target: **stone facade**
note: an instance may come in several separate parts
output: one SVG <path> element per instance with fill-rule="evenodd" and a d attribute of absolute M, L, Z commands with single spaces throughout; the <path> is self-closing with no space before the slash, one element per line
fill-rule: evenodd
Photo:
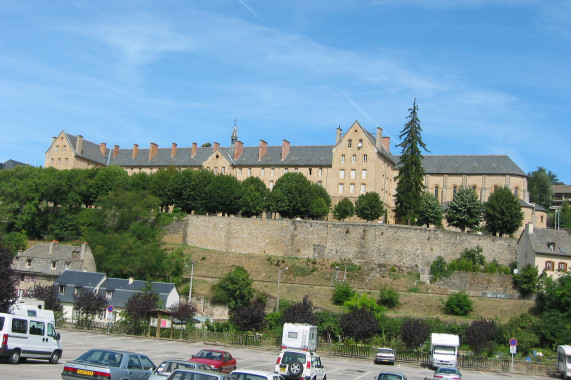
<path fill-rule="evenodd" d="M 449 261 L 458 257 L 464 249 L 481 246 L 487 261 L 495 259 L 501 264 L 506 265 L 517 260 L 517 243 L 516 239 L 494 237 L 485 235 L 461 233 L 450 231 L 376 223 L 349 223 L 295 220 L 274 220 L 270 219 L 199 216 L 192 215 L 172 224 L 163 239 L 167 242 L 196 246 L 208 249 L 240 253 L 337 260 L 346 259 L 358 263 L 376 263 L 391 266 L 393 265 L 427 274 L 431 263 L 440 255 Z"/>

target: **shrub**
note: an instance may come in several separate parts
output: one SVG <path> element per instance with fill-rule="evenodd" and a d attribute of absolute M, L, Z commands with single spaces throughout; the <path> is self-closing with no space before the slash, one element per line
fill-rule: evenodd
<path fill-rule="evenodd" d="M 398 307 L 400 304 L 399 295 L 394 288 L 388 288 L 387 286 L 383 286 L 380 290 L 379 294 L 379 298 L 377 303 L 391 309 Z"/>
<path fill-rule="evenodd" d="M 430 272 L 432 279 L 432 281 L 436 281 L 441 278 L 450 276 L 451 272 L 447 266 L 446 262 L 442 256 L 438 256 L 438 258 L 432 263 L 430 268 Z"/>
<path fill-rule="evenodd" d="M 465 292 L 462 292 L 450 295 L 444 305 L 444 310 L 445 314 L 462 316 L 467 315 L 473 310 L 473 303 Z"/>
<path fill-rule="evenodd" d="M 356 293 L 350 286 L 348 282 L 342 282 L 336 284 L 333 292 L 332 299 L 333 304 L 338 305 L 342 305 L 347 301 L 351 299 Z"/>

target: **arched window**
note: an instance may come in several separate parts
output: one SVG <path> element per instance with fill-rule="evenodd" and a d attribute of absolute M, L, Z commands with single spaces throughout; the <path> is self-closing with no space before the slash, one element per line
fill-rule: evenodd
<path fill-rule="evenodd" d="M 514 194 L 516 198 L 519 198 L 519 188 L 516 186 L 514 189 Z"/>
<path fill-rule="evenodd" d="M 434 195 L 437 200 L 439 200 L 439 187 L 437 184 L 434 188 Z"/>
<path fill-rule="evenodd" d="M 457 192 L 458 188 L 457 186 L 453 186 L 453 198 L 454 198 Z"/>

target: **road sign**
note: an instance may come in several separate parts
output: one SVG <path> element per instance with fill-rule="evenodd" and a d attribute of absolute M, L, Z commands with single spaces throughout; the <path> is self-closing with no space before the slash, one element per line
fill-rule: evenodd
<path fill-rule="evenodd" d="M 112 313 L 114 309 L 112 305 L 108 305 L 110 306 L 107 306 L 107 311 L 111 313 L 111 311 Z"/>
<path fill-rule="evenodd" d="M 513 338 L 509 341 L 510 346 L 517 346 L 517 339 Z"/>
<path fill-rule="evenodd" d="M 514 346 L 510 346 L 510 354 L 516 354 L 517 352 L 517 348 L 514 344 Z"/>

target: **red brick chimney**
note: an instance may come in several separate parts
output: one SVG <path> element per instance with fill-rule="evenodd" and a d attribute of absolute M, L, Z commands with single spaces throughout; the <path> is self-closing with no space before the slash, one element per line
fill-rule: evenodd
<path fill-rule="evenodd" d="M 237 140 L 235 141 L 234 152 L 234 160 L 236 160 L 243 152 L 243 144 L 241 141 Z"/>
<path fill-rule="evenodd" d="M 382 137 L 382 144 L 385 149 L 390 153 L 390 137 Z"/>
<path fill-rule="evenodd" d="M 149 160 L 151 160 L 155 157 L 158 152 L 158 145 L 155 143 L 151 142 L 150 145 L 149 156 Z"/>
<path fill-rule="evenodd" d="M 133 159 L 137 157 L 138 153 L 138 148 L 139 148 L 138 144 L 134 144 L 133 147 L 132 157 Z"/>
<path fill-rule="evenodd" d="M 171 152 L 171 158 L 174 158 L 175 154 L 176 156 L 177 149 L 177 145 L 176 143 L 172 143 Z"/>
<path fill-rule="evenodd" d="M 220 146 L 221 145 L 217 142 L 214 142 L 213 145 L 213 152 L 215 152 Z"/>
<path fill-rule="evenodd" d="M 100 151 L 103 156 L 107 155 L 106 154 L 106 143 L 100 143 Z"/>
<path fill-rule="evenodd" d="M 113 154 L 114 159 L 118 154 L 119 152 L 119 147 L 118 145 L 114 145 Z"/>
<path fill-rule="evenodd" d="M 281 159 L 282 161 L 286 158 L 289 153 L 290 149 L 290 142 L 284 139 L 282 144 L 282 148 Z"/>
<path fill-rule="evenodd" d="M 260 140 L 259 152 L 258 161 L 262 160 L 265 155 L 266 155 L 267 151 L 267 142 L 263 140 Z"/>
<path fill-rule="evenodd" d="M 197 151 L 197 144 L 198 143 L 194 142 L 192 144 L 191 154 L 191 158 L 195 156 Z"/>

